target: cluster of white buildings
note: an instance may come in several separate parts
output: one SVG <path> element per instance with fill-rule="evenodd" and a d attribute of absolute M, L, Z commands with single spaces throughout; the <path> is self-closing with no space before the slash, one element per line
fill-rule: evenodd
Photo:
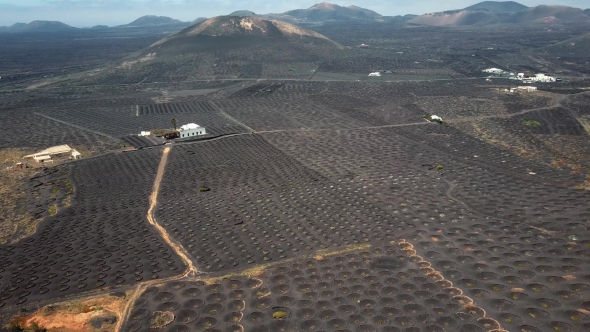
<path fill-rule="evenodd" d="M 483 72 L 490 74 L 494 76 L 502 76 L 509 77 L 509 79 L 521 81 L 526 84 L 535 83 L 550 83 L 557 82 L 561 81 L 561 79 L 541 73 L 533 75 L 528 75 L 524 73 L 517 73 L 517 74 L 505 71 L 501 69 L 495 68 L 484 69 Z"/>
<path fill-rule="evenodd" d="M 515 79 L 520 80 L 524 83 L 530 83 L 537 82 L 548 83 L 557 82 L 558 80 L 557 78 L 540 73 L 541 74 L 536 74 L 533 76 L 526 75 L 523 73 L 518 73 Z"/>

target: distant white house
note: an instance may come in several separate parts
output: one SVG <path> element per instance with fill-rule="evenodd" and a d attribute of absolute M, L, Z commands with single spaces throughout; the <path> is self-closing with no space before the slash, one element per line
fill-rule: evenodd
<path fill-rule="evenodd" d="M 53 162 L 52 157 L 59 156 L 70 155 L 70 158 L 77 159 L 81 158 L 81 154 L 76 150 L 72 148 L 68 145 L 59 145 L 61 146 L 56 146 L 48 148 L 37 153 L 25 156 L 22 158 L 33 158 L 36 162 L 42 163 Z"/>
<path fill-rule="evenodd" d="M 194 123 L 190 123 L 180 127 L 179 134 L 179 138 L 184 138 L 196 136 L 206 135 L 206 129 Z"/>
<path fill-rule="evenodd" d="M 505 73 L 505 71 L 501 69 L 495 68 L 490 68 L 488 69 L 484 69 L 483 72 L 493 74 L 501 74 Z"/>
<path fill-rule="evenodd" d="M 381 73 L 379 72 L 373 72 L 368 75 L 370 77 L 380 77 L 381 75 Z"/>
<path fill-rule="evenodd" d="M 147 136 L 151 135 L 151 132 L 149 131 L 141 131 L 141 133 L 137 136 Z"/>

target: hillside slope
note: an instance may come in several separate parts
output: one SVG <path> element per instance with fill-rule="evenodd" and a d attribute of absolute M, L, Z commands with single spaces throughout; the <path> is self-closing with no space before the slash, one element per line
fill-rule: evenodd
<path fill-rule="evenodd" d="M 543 50 L 553 56 L 570 57 L 587 57 L 590 52 L 590 33 L 569 39 L 562 42 L 545 47 Z"/>
<path fill-rule="evenodd" d="M 498 14 L 480 10 L 473 11 L 467 10 L 460 10 L 456 11 L 451 11 L 426 14 L 418 16 L 408 21 L 411 24 L 435 26 L 456 26 L 479 25 L 485 25 L 498 22 L 502 17 Z"/>
<path fill-rule="evenodd" d="M 506 19 L 504 22 L 509 23 L 530 23 L 534 22 L 539 23 L 585 23 L 590 22 L 590 17 L 584 13 L 582 9 L 565 6 L 552 6 L 542 5 L 540 6 L 534 7 L 515 13 Z"/>

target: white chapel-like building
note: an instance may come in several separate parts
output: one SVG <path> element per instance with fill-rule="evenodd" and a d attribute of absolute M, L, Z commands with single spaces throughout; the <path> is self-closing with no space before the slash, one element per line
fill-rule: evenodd
<path fill-rule="evenodd" d="M 179 138 L 184 138 L 196 136 L 206 135 L 206 129 L 194 123 L 188 123 L 190 124 L 183 125 L 180 127 L 179 132 Z"/>

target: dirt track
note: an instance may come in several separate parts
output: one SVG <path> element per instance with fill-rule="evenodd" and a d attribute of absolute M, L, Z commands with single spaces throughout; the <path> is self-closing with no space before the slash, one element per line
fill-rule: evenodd
<path fill-rule="evenodd" d="M 180 256 L 187 266 L 185 273 L 183 275 L 167 279 L 166 281 L 170 281 L 196 275 L 198 271 L 197 270 L 185 249 L 180 245 L 171 240 L 169 235 L 165 228 L 158 224 L 156 220 L 154 210 L 157 205 L 160 185 L 166 168 L 170 147 L 166 147 L 163 151 L 162 156 L 156 175 L 150 199 L 149 209 L 146 216 L 149 223 L 159 232 L 162 239 Z M 157 279 L 155 280 L 146 282 L 138 285 L 129 299 L 123 311 L 119 315 L 115 331 L 120 331 L 130 312 L 133 306 L 135 301 L 143 292 L 148 286 L 164 282 L 165 280 Z"/>

